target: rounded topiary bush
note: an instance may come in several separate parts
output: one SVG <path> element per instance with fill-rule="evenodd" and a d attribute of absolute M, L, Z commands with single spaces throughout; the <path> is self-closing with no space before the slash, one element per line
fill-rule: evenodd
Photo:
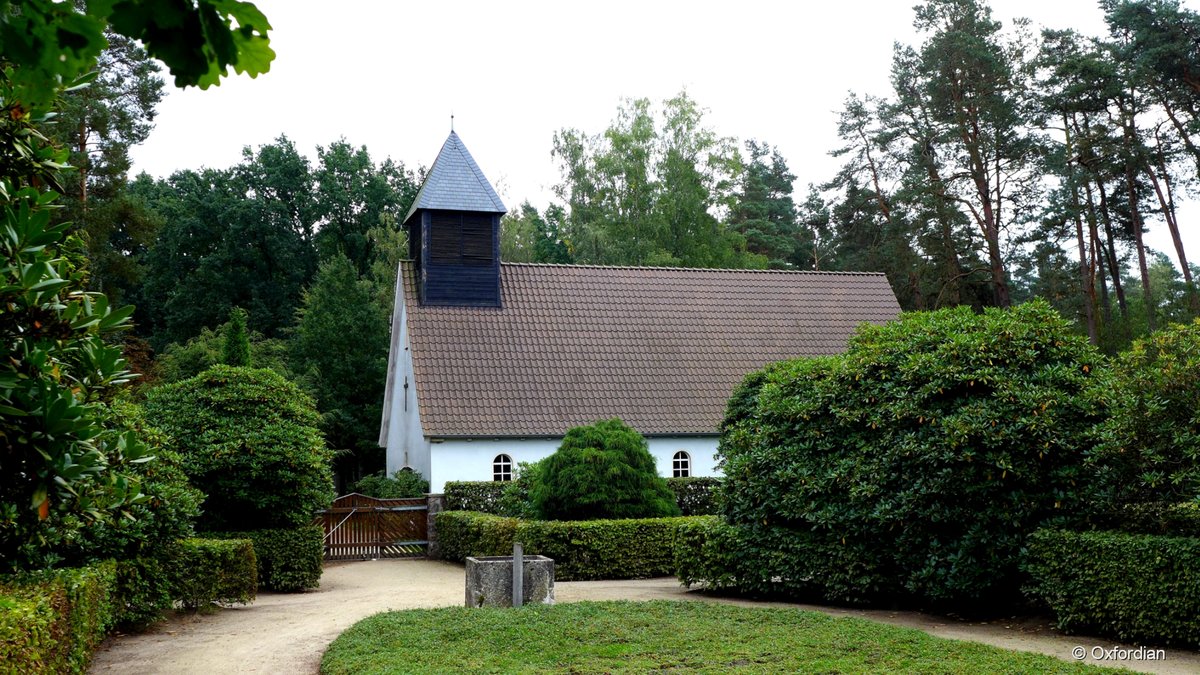
<path fill-rule="evenodd" d="M 1105 389 L 1110 414 L 1097 428 L 1097 446 L 1091 459 L 1097 470 L 1107 503 L 1116 508 L 1129 504 L 1200 502 L 1200 318 L 1191 324 L 1170 326 L 1134 343 L 1130 350 L 1121 354 L 1113 366 L 1111 383 Z"/>
<path fill-rule="evenodd" d="M 658 475 L 654 460 L 642 435 L 617 418 L 570 429 L 557 451 L 539 463 L 531 472 L 530 500 L 534 510 L 540 517 L 550 520 L 585 520 L 607 518 L 643 518 L 681 515 L 672 493 L 663 478 Z"/>
<path fill-rule="evenodd" d="M 150 390 L 145 406 L 146 416 L 169 440 L 170 446 L 182 456 L 184 470 L 192 484 L 207 496 L 198 525 L 208 531 L 298 527 L 311 522 L 314 512 L 327 507 L 334 497 L 329 451 L 318 428 L 320 418 L 311 399 L 295 385 L 270 370 L 216 365 L 196 377 Z"/>
<path fill-rule="evenodd" d="M 845 602 L 903 599 L 962 605 L 982 599 L 1016 595 L 1020 551 L 1028 533 L 1085 502 L 1084 456 L 1089 429 L 1099 416 L 1097 399 L 1089 394 L 1099 354 L 1044 302 L 1034 302 L 1009 310 L 986 310 L 981 316 L 966 308 L 907 314 L 884 326 L 860 326 L 843 355 L 778 363 L 748 377 L 732 401 L 719 446 L 726 475 L 724 495 L 727 520 L 742 528 L 748 554 L 758 558 L 755 576 L 738 580 L 748 591 L 783 591 Z"/>

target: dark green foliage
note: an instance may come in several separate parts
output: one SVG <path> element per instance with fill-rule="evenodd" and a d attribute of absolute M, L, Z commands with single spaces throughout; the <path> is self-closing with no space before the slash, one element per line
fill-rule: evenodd
<path fill-rule="evenodd" d="M 113 601 L 116 587 L 113 563 L 107 562 L 87 567 L 30 573 L 0 578 L 0 663 L 7 672 L 21 673 L 40 672 L 85 672 L 93 651 L 105 637 L 115 618 L 116 607 Z"/>
<path fill-rule="evenodd" d="M 293 172 L 308 172 L 307 162 L 285 137 L 275 144 L 261 147 L 257 155 L 247 156 L 242 165 L 226 170 L 179 171 L 163 181 L 142 177 L 130 184 L 130 192 L 163 222 L 156 242 L 145 254 L 143 282 L 134 298 L 139 310 L 139 328 L 159 351 L 171 343 L 183 343 L 205 328 L 224 324 L 232 307 L 238 306 L 248 311 L 248 329 L 277 339 L 293 323 L 303 287 L 310 282 L 317 268 L 317 257 L 311 243 L 312 227 L 310 185 L 294 185 Z"/>
<path fill-rule="evenodd" d="M 1097 428 L 1098 443 L 1089 461 L 1097 466 L 1107 499 L 1114 505 L 1144 502 L 1200 502 L 1200 339 L 1200 319 L 1188 325 L 1172 325 L 1136 342 L 1130 350 L 1121 354 L 1114 364 L 1108 398 L 1110 414 Z"/>
<path fill-rule="evenodd" d="M 131 464 L 151 457 L 136 433 L 115 423 L 109 404 L 131 377 L 119 347 L 105 339 L 126 326 L 133 307 L 111 308 L 104 295 L 84 293 L 85 274 L 77 268 L 79 243 L 66 238 L 67 225 L 50 225 L 50 208 L 55 194 L 21 186 L 24 182 L 53 183 L 52 170 L 61 157 L 45 147 L 45 140 L 28 124 L 0 114 L 0 248 L 0 375 L 0 473 L 0 569 L 4 571 L 43 567 L 60 562 L 59 549 L 88 523 L 111 522 L 121 509 L 142 500 L 137 483 L 127 474 Z M 0 101 L 7 100 L 4 78 L 0 76 Z M 15 167 L 9 165 L 10 154 L 24 158 Z"/>
<path fill-rule="evenodd" d="M 115 598 L 119 601 L 115 611 L 115 625 L 132 630 L 141 630 L 162 618 L 163 612 L 174 607 L 174 582 L 170 575 L 171 566 L 168 558 L 177 547 L 174 542 L 148 555 L 116 561 Z"/>
<path fill-rule="evenodd" d="M 377 302 L 375 288 L 371 281 L 360 277 L 351 259 L 337 252 L 333 257 L 322 264 L 312 284 L 303 294 L 302 303 L 296 314 L 296 326 L 290 342 L 293 369 L 302 377 L 322 414 L 321 427 L 331 448 L 338 452 L 337 470 L 345 483 L 384 468 L 383 450 L 378 445 L 379 418 L 386 383 L 390 329 L 390 308 Z"/>
<path fill-rule="evenodd" d="M 155 460 L 133 464 L 128 469 L 129 476 L 136 480 L 145 499 L 125 509 L 129 517 L 116 518 L 111 522 L 98 523 L 85 529 L 72 545 L 62 549 L 68 558 L 87 560 L 115 559 L 119 560 L 158 555 L 162 549 L 179 539 L 191 536 L 203 495 L 189 484 L 182 467 L 182 457 L 167 447 L 163 434 L 146 423 L 142 409 L 130 403 L 118 402 L 112 406 L 113 423 L 134 433 L 145 442 Z"/>
<path fill-rule="evenodd" d="M 1200 539 L 1193 537 L 1170 537 L 1107 532 L 1077 532 L 1048 529 L 1035 531 L 1029 539 L 1025 568 L 1031 579 L 1029 593 L 1044 602 L 1053 610 L 1060 628 L 1070 631 L 1093 631 L 1123 640 L 1182 645 L 1193 649 L 1200 645 L 1200 569 L 1195 562 L 1200 559 Z"/>
<path fill-rule="evenodd" d="M 254 76 L 267 71 L 274 56 L 266 33 L 271 29 L 266 17 L 250 2 L 228 3 L 212 0 L 181 4 L 167 0 L 133 3 L 65 3 L 48 0 L 23 0 L 19 3 L 0 1 L 0 35 L 4 35 L 0 60 L 14 71 L 4 76 L 15 84 L 15 99 L 23 109 L 41 109 L 49 106 L 62 86 L 91 71 L 106 44 L 104 33 L 107 28 L 142 43 L 151 56 L 166 63 L 178 87 L 197 86 L 204 88 L 217 84 L 230 68 Z"/>
<path fill-rule="evenodd" d="M 207 495 L 199 525 L 201 530 L 243 530 L 308 525 L 315 512 L 327 507 L 334 497 L 329 463 L 332 458 L 317 428 L 319 418 L 310 399 L 291 383 L 270 370 L 216 366 L 194 378 L 150 390 L 145 406 L 147 419 L 163 431 L 171 446 L 183 456 L 184 470 L 193 484 Z"/>
<path fill-rule="evenodd" d="M 776 149 L 766 144 L 751 140 L 746 142 L 749 158 L 740 175 L 734 203 L 729 216 L 729 226 L 744 237 L 747 251 L 763 257 L 770 268 L 790 268 L 799 260 L 805 260 L 805 248 L 811 249 L 813 234 L 802 229 L 797 217 L 797 209 L 792 197 L 793 186 L 796 176 L 791 173 L 785 160 Z M 811 264 L 801 264 L 799 269 L 811 269 Z"/>
<path fill-rule="evenodd" d="M 1178 504 L 1146 503 L 1124 504 L 1117 508 L 1091 515 L 1080 529 L 1112 530 L 1130 533 L 1175 536 L 1200 537 L 1200 506 L 1194 503 Z"/>
<path fill-rule="evenodd" d="M 687 477 L 685 478 L 667 478 L 666 483 L 675 495 L 676 503 L 684 516 L 717 515 L 721 513 L 719 502 L 719 491 L 722 483 L 720 478 L 712 477 Z"/>
<path fill-rule="evenodd" d="M 718 450 L 725 460 L 725 513 L 730 523 L 743 529 L 761 574 L 744 581 L 748 592 L 780 590 L 848 603 L 907 597 L 921 602 L 958 604 L 1010 597 L 1018 584 L 1017 561 L 1026 536 L 1044 523 L 1074 512 L 1088 500 L 1083 451 L 1091 425 L 1101 417 L 1096 400 L 1088 394 L 1099 355 L 1043 302 L 1032 302 L 1009 311 L 989 310 L 978 316 L 966 308 L 909 314 L 884 326 L 860 326 L 843 356 L 805 359 L 771 367 L 765 374 L 750 376 L 733 400 Z M 757 389 L 756 406 L 747 404 Z M 767 581 L 780 578 L 778 590 Z"/>
<path fill-rule="evenodd" d="M 167 559 L 168 574 L 172 581 L 172 595 L 184 608 L 193 610 L 206 608 L 214 603 L 227 604 L 247 604 L 256 597 L 258 584 L 254 546 L 249 539 L 226 540 L 222 539 L 192 538 L 177 542 Z"/>
<path fill-rule="evenodd" d="M 642 435 L 616 418 L 569 430 L 555 453 L 540 462 L 531 487 L 530 498 L 535 512 L 547 520 L 583 520 L 603 518 L 642 518 L 680 515 L 666 482 L 657 473 L 655 462 Z"/>
<path fill-rule="evenodd" d="M 157 381 L 163 385 L 192 378 L 211 367 L 222 364 L 224 340 L 229 324 L 225 323 L 215 329 L 203 328 L 199 334 L 182 343 L 171 343 L 155 358 Z M 268 339 L 255 331 L 249 331 L 248 336 L 251 362 L 258 368 L 270 369 L 287 379 L 295 379 L 288 363 L 290 356 L 287 342 L 282 339 Z"/>
<path fill-rule="evenodd" d="M 473 512 L 443 511 L 435 516 L 438 541 L 444 559 L 462 562 L 467 556 L 511 555 L 514 540 L 522 542 L 526 554 L 547 556 L 555 560 L 555 578 L 561 581 L 640 578 L 670 575 L 675 571 L 674 541 L 676 529 L 700 519 L 682 517 L 608 520 L 570 521 L 522 520 Z"/>
<path fill-rule="evenodd" d="M 229 320 L 226 325 L 222 353 L 222 363 L 231 366 L 247 367 L 252 366 L 249 340 L 246 325 L 247 313 L 240 308 L 236 307 L 230 310 Z"/>
<path fill-rule="evenodd" d="M 318 587 L 323 565 L 323 530 L 314 524 L 301 527 L 282 529 L 267 529 L 242 532 L 212 533 L 207 536 L 236 540 L 247 539 L 252 540 L 257 563 L 257 576 L 259 587 L 275 592 L 298 592 Z"/>
<path fill-rule="evenodd" d="M 364 495 L 379 498 L 417 498 L 422 497 L 429 492 L 429 481 L 423 479 L 418 472 L 402 470 L 395 472 L 390 478 L 382 473 L 365 477 L 357 482 L 353 487 L 353 491 Z"/>

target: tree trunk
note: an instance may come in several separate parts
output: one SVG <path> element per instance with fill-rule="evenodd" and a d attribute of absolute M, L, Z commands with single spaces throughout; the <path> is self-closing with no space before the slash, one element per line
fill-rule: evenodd
<path fill-rule="evenodd" d="M 1148 328 L 1152 332 L 1156 330 L 1155 309 L 1153 305 L 1153 299 L 1143 238 L 1142 225 L 1137 197 L 1134 172 L 1131 163 L 1127 162 L 1125 172 L 1126 184 L 1129 195 L 1132 226 L 1135 237 L 1135 242 L 1138 259 L 1143 291 L 1143 296 Z"/>
<path fill-rule="evenodd" d="M 1076 183 L 1076 171 L 1074 162 L 1067 162 L 1067 187 L 1070 192 L 1077 239 L 1079 258 L 1080 290 L 1083 298 L 1085 322 L 1089 340 L 1094 345 L 1098 345 L 1098 334 L 1096 322 L 1096 291 L 1092 273 L 1093 263 L 1089 258 L 1087 245 L 1085 241 L 1078 187 Z M 1071 128 L 1066 114 L 1063 114 L 1063 128 L 1065 136 L 1066 157 L 1075 157 L 1074 142 L 1071 133 Z"/>
<path fill-rule="evenodd" d="M 1162 175 L 1161 186 L 1153 168 L 1147 162 L 1145 169 L 1152 182 L 1170 232 L 1180 264 L 1186 288 L 1188 307 L 1193 316 L 1200 315 L 1200 299 L 1197 295 L 1195 284 L 1182 242 L 1174 204 L 1169 172 L 1167 168 L 1165 156 L 1162 150 L 1162 140 L 1156 129 L 1158 168 Z"/>
<path fill-rule="evenodd" d="M 1109 264 L 1109 270 L 1114 286 L 1114 291 L 1117 296 L 1119 308 L 1123 318 L 1128 318 L 1128 308 L 1120 273 L 1120 266 L 1116 255 L 1113 231 L 1110 212 L 1108 208 L 1106 191 L 1102 181 L 1096 180 L 1101 197 L 1100 202 L 1100 213 L 1103 220 L 1107 241 L 1107 245 L 1104 250 Z"/>

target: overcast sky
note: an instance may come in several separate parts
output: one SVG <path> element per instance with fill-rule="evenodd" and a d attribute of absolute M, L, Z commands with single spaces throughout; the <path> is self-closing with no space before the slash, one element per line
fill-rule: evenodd
<path fill-rule="evenodd" d="M 254 0 L 272 22 L 271 43 L 277 55 L 269 73 L 256 78 L 232 77 L 209 91 L 169 89 L 148 142 L 134 150 L 134 171 L 165 177 L 179 168 L 228 167 L 239 160 L 243 146 L 259 146 L 285 133 L 313 161 L 316 147 L 343 138 L 355 146 L 365 145 L 377 162 L 389 157 L 412 167 L 431 164 L 449 131 L 451 112 L 460 136 L 510 209 L 527 199 L 544 208 L 559 177 L 550 154 L 554 131 L 568 126 L 597 134 L 610 123 L 622 98 L 646 97 L 657 103 L 683 90 L 709 111 L 706 122 L 721 135 L 776 144 L 797 178 L 798 198 L 809 183 L 827 181 L 838 165 L 827 153 L 836 146 L 836 115 L 848 91 L 886 96 L 893 42 L 916 43 L 910 1 L 761 2 L 749 0 L 722 3 L 607 0 L 602 3 L 554 2 L 437 2 Z M 1096 0 L 992 0 L 993 15 L 1008 25 L 1014 17 L 1028 17 L 1036 27 L 1071 28 L 1097 36 L 1106 30 Z M 1165 251 L 1169 241 L 1160 224 L 1152 224 L 1152 244 Z"/>

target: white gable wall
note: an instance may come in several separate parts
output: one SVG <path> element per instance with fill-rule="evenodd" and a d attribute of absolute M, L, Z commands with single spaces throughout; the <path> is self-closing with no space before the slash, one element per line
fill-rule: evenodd
<path fill-rule="evenodd" d="M 402 281 L 398 275 L 392 326 L 387 381 L 379 444 L 386 449 L 386 470 L 389 475 L 408 466 L 426 479 L 431 477 L 430 444 L 422 432 L 407 324 L 407 310 L 401 285 Z"/>
<path fill-rule="evenodd" d="M 561 438 L 549 439 L 451 439 L 435 441 L 430 450 L 431 472 L 427 475 L 430 479 L 432 492 L 441 494 L 447 481 L 493 481 L 493 462 L 498 455 L 507 454 L 514 463 L 538 461 L 552 454 L 561 443 Z M 647 438 L 649 449 L 656 462 L 658 473 L 666 478 L 672 475 L 672 460 L 675 453 L 682 450 L 689 453 L 692 463 L 691 476 L 715 476 L 720 474 L 716 467 L 715 455 L 718 437 L 714 436 L 658 437 Z M 389 471 L 391 466 L 389 449 Z"/>

